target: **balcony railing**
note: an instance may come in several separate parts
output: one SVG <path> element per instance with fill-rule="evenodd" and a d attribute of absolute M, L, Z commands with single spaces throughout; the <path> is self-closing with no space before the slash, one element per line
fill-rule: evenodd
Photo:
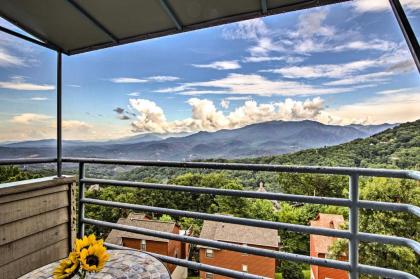
<path fill-rule="evenodd" d="M 372 242 L 405 246 L 414 250 L 416 254 L 420 255 L 420 243 L 407 238 L 359 232 L 359 209 L 365 209 L 406 212 L 420 217 L 420 208 L 415 205 L 363 200 L 359 200 L 359 176 L 398 178 L 420 180 L 420 171 L 332 167 L 290 166 L 259 164 L 216 163 L 198 162 L 177 162 L 121 160 L 74 158 L 62 158 L 63 163 L 77 163 L 79 167 L 79 193 L 78 236 L 84 235 L 85 224 L 114 229 L 183 242 L 273 258 L 277 259 L 328 267 L 348 271 L 351 278 L 358 278 L 360 274 L 367 274 L 389 278 L 418 278 L 406 272 L 380 267 L 366 265 L 358 263 L 359 251 L 359 242 Z M 285 223 L 218 215 L 157 207 L 85 198 L 85 186 L 91 184 L 109 185 L 125 187 L 217 195 L 316 204 L 341 206 L 349 208 L 349 230 L 338 230 Z M 156 231 L 142 228 L 86 218 L 84 209 L 86 204 L 91 204 L 163 214 L 251 226 L 309 234 L 313 234 L 349 239 L 349 261 L 340 261 L 246 246 L 194 237 Z M 349 199 L 339 198 L 308 196 L 277 193 L 233 190 L 188 186 L 89 178 L 85 176 L 85 167 L 88 164 L 119 165 L 206 169 L 217 170 L 230 170 L 322 174 L 339 175 L 349 176 Z M 236 278 L 263 278 L 255 275 L 156 254 L 153 255 L 165 262 L 194 269 Z M 52 163 L 57 159 L 47 159 L 15 160 L 0 160 L 0 165 Z M 118 246 L 109 244 L 109 248 L 122 248 Z"/>

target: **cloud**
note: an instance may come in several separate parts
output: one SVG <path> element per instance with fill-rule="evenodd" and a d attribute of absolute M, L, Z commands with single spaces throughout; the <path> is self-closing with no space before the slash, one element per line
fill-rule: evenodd
<path fill-rule="evenodd" d="M 248 56 L 250 57 L 245 57 L 242 61 L 245 63 L 257 63 L 262 62 L 281 61 L 285 61 L 286 63 L 293 64 L 302 62 L 306 59 L 304 57 L 294 56 Z"/>
<path fill-rule="evenodd" d="M 131 114 L 133 113 L 129 112 L 123 108 L 119 107 L 116 107 L 113 111 L 117 113 L 117 118 L 121 120 L 126 120 L 131 119 L 129 115 L 127 114 L 133 115 Z"/>
<path fill-rule="evenodd" d="M 161 82 L 174 81 L 179 80 L 179 77 L 171 76 L 150 76 L 152 77 L 148 77 L 147 79 L 152 81 Z"/>
<path fill-rule="evenodd" d="M 363 101 L 357 103 L 340 106 L 336 108 L 327 109 L 319 115 L 319 120 L 325 123 L 344 124 L 358 123 L 361 124 L 379 124 L 387 122 L 394 123 L 400 123 L 410 121 L 414 121 L 420 118 L 420 112 L 418 108 L 420 107 L 420 89 L 414 90 L 410 92 L 407 90 L 399 92 L 388 92 L 388 94 L 381 94 L 377 96 L 369 98 Z"/>
<path fill-rule="evenodd" d="M 229 96 L 231 97 L 227 97 L 224 99 L 231 101 L 237 101 L 252 100 L 252 97 L 250 96 Z"/>
<path fill-rule="evenodd" d="M 114 83 L 144 83 L 148 81 L 146 79 L 142 79 L 127 77 L 121 77 L 117 78 L 113 78 L 110 80 Z"/>
<path fill-rule="evenodd" d="M 114 111 L 119 114 L 125 113 L 123 112 L 126 111 L 122 108 L 118 107 L 113 110 Z"/>
<path fill-rule="evenodd" d="M 162 76 L 152 76 L 145 78 L 141 78 L 126 77 L 122 77 L 114 78 L 110 79 L 111 82 L 116 83 L 138 83 L 157 82 L 162 82 L 175 81 L 180 79 L 178 78 L 180 77 L 160 75 Z"/>
<path fill-rule="evenodd" d="M 389 11 L 391 8 L 389 2 L 385 0 L 374 0 L 376 1 L 368 0 L 355 0 L 357 1 L 352 1 L 351 5 L 353 6 L 356 11 L 361 13 L 368 12 L 378 12 Z M 417 0 L 402 0 L 401 3 L 405 9 L 412 10 L 420 10 L 420 2 Z"/>
<path fill-rule="evenodd" d="M 21 58 L 13 55 L 9 53 L 6 49 L 0 48 L 0 67 L 11 67 L 22 66 L 26 66 L 25 60 Z"/>
<path fill-rule="evenodd" d="M 251 56 L 244 59 L 245 62 L 281 61 L 283 56 L 271 55 L 273 53 L 277 53 L 299 55 L 308 55 L 315 53 L 354 51 L 363 51 L 372 50 L 380 52 L 384 52 L 392 49 L 396 44 L 393 42 L 370 37 L 366 39 L 363 39 L 366 35 L 355 30 L 342 29 L 335 25 L 330 25 L 326 22 L 329 9 L 325 8 L 302 12 L 294 29 L 284 31 L 270 30 L 262 19 L 247 21 L 243 23 L 234 24 L 229 27 L 225 28 L 223 34 L 226 39 L 240 39 L 250 41 L 253 45 L 247 49 Z M 372 0 L 368 0 L 365 2 L 377 2 Z M 292 59 L 286 63 L 293 63 Z M 277 57 L 270 60 L 270 57 Z M 410 1 L 418 1 L 416 0 L 407 0 Z"/>
<path fill-rule="evenodd" d="M 127 94 L 129 96 L 136 97 L 140 95 L 140 92 L 131 92 Z"/>
<path fill-rule="evenodd" d="M 44 97 L 32 97 L 31 100 L 38 101 L 44 101 L 49 99 L 45 97 Z"/>
<path fill-rule="evenodd" d="M 325 86 L 347 86 L 357 84 L 361 84 L 370 83 L 374 85 L 387 81 L 387 77 L 388 77 L 394 74 L 390 72 L 376 72 L 372 73 L 359 75 L 356 75 L 341 79 L 324 83 Z"/>
<path fill-rule="evenodd" d="M 62 128 L 68 130 L 75 130 L 86 131 L 86 129 L 91 129 L 92 127 L 92 125 L 88 124 L 85 122 L 77 120 L 65 120 L 63 121 L 62 122 Z"/>
<path fill-rule="evenodd" d="M 279 68 L 279 69 L 264 70 L 264 72 L 269 72 L 281 74 L 283 76 L 289 78 L 338 78 L 347 76 L 356 72 L 362 71 L 368 68 L 373 67 L 378 65 L 378 62 L 375 60 L 360 60 L 342 64 L 325 64 L 305 66 L 296 66 Z"/>
<path fill-rule="evenodd" d="M 230 104 L 230 101 L 225 99 L 222 99 L 220 103 L 220 106 L 224 109 L 228 109 Z"/>
<path fill-rule="evenodd" d="M 299 16 L 299 20 L 297 30 L 290 32 L 290 36 L 294 38 L 311 38 L 315 36 L 333 36 L 336 32 L 335 27 L 325 25 L 324 22 L 327 16 L 327 9 L 323 9 L 313 12 L 305 13 Z"/>
<path fill-rule="evenodd" d="M 19 76 L 11 77 L 11 81 L 0 81 L 0 88 L 15 90 L 32 91 L 48 91 L 56 89 L 54 85 L 42 84 L 36 84 L 25 82 L 24 78 Z"/>
<path fill-rule="evenodd" d="M 243 106 L 237 108 L 228 114 L 219 111 L 211 100 L 206 99 L 190 98 L 187 102 L 191 107 L 191 117 L 182 120 L 168 121 L 163 110 L 155 102 L 144 99 L 130 99 L 130 105 L 138 112 L 138 116 L 136 120 L 132 122 L 133 131 L 138 132 L 172 133 L 181 132 L 214 131 L 221 129 L 230 129 L 242 127 L 246 125 L 267 121 L 278 120 L 291 120 L 313 118 L 317 116 L 323 108 L 324 101 L 318 97 L 302 101 L 298 101 L 287 98 L 284 102 L 279 102 L 264 104 L 259 104 L 255 101 L 246 101 Z"/>
<path fill-rule="evenodd" d="M 395 95 L 403 93 L 406 94 L 410 93 L 411 94 L 416 94 L 420 93 L 420 87 L 414 87 L 410 88 L 405 88 L 386 90 L 380 91 L 375 94 L 380 95 Z"/>
<path fill-rule="evenodd" d="M 259 18 L 253 19 L 236 23 L 233 27 L 228 27 L 223 29 L 222 34 L 224 38 L 233 40 L 236 39 L 251 39 L 251 40 L 260 38 L 269 34 L 269 30 L 263 20 Z"/>
<path fill-rule="evenodd" d="M 219 70 L 232 70 L 241 68 L 241 66 L 238 62 L 237 60 L 231 60 L 229 61 L 217 61 L 207 64 L 192 64 L 192 66 L 199 68 L 209 68 Z"/>
<path fill-rule="evenodd" d="M 66 84 L 67 87 L 79 88 L 82 86 L 75 84 Z"/>
<path fill-rule="evenodd" d="M 53 118 L 52 116 L 42 114 L 30 113 L 24 113 L 13 117 L 10 121 L 14 123 L 23 124 L 30 124 L 36 122 L 41 122 L 49 120 Z"/>
<path fill-rule="evenodd" d="M 269 96 L 275 95 L 290 96 L 302 96 L 317 95 L 342 93 L 352 91 L 352 88 L 324 88 L 310 85 L 294 81 L 270 80 L 260 75 L 254 74 L 230 74 L 222 79 L 199 82 L 186 83 L 173 87 L 156 90 L 156 92 L 164 93 L 177 92 L 183 95 L 221 94 L 235 94 Z"/>

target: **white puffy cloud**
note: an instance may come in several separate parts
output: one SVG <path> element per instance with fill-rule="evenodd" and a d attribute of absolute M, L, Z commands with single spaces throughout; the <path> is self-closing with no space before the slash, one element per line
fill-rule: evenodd
<path fill-rule="evenodd" d="M 44 84 L 35 84 L 27 82 L 26 82 L 24 78 L 20 76 L 14 76 L 16 77 L 12 77 L 10 81 L 0 81 L 0 88 L 15 90 L 32 91 L 47 91 L 54 90 L 55 86 L 54 85 Z"/>
<path fill-rule="evenodd" d="M 192 64 L 192 66 L 199 68 L 209 68 L 219 70 L 232 70 L 241 68 L 241 66 L 238 62 L 237 60 L 230 60 L 228 61 L 217 61 L 207 64 Z"/>
<path fill-rule="evenodd" d="M 352 5 L 357 12 L 362 12 L 360 13 L 369 12 L 381 12 L 386 11 L 391 9 L 390 5 L 388 0 L 354 0 L 356 1 L 352 1 Z M 420 1 L 416 0 L 401 0 L 401 3 L 405 9 L 412 10 L 420 10 Z"/>
<path fill-rule="evenodd" d="M 284 102 L 279 102 L 263 104 L 259 104 L 255 101 L 250 100 L 245 102 L 243 106 L 238 107 L 233 111 L 228 114 L 219 111 L 211 100 L 206 99 L 190 98 L 187 102 L 191 107 L 191 117 L 182 120 L 168 121 L 162 108 L 152 101 L 144 99 L 130 99 L 130 105 L 137 111 L 138 115 L 137 119 L 132 123 L 133 131 L 140 132 L 173 133 L 182 132 L 211 131 L 215 131 L 221 129 L 232 129 L 255 123 L 267 121 L 280 120 L 313 119 L 320 113 L 323 108 L 323 100 L 318 97 L 312 99 L 308 99 L 304 101 L 298 101 L 287 98 Z"/>
<path fill-rule="evenodd" d="M 11 122 L 21 124 L 30 124 L 36 122 L 41 122 L 52 119 L 54 117 L 47 115 L 43 114 L 29 113 L 25 113 L 18 115 L 14 116 L 11 120 Z"/>
<path fill-rule="evenodd" d="M 86 129 L 91 129 L 92 127 L 93 126 L 83 121 L 75 120 L 63 120 L 62 123 L 62 128 L 65 129 L 70 130 L 74 130 L 76 129 L 82 131 L 86 131 Z"/>

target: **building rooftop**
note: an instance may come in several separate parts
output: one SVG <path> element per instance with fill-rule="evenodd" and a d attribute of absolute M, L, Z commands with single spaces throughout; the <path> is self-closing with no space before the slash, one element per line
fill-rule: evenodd
<path fill-rule="evenodd" d="M 149 220 L 145 214 L 139 213 L 130 213 L 127 218 L 120 218 L 117 223 L 119 224 L 132 226 L 163 232 L 173 232 L 176 222 L 169 222 L 154 220 Z M 149 240 L 160 242 L 169 242 L 169 240 L 161 238 L 129 232 L 118 230 L 113 229 L 107 237 L 106 242 L 113 244 L 122 245 L 122 238 L 138 239 Z"/>
<path fill-rule="evenodd" d="M 340 229 L 340 226 L 344 224 L 344 219 L 342 215 L 332 214 L 326 214 L 320 213 L 315 220 L 311 221 L 310 224 L 311 227 L 319 227 L 333 229 Z M 329 248 L 334 242 L 337 238 L 327 236 L 317 235 L 311 235 L 311 240 L 313 244 L 315 252 L 318 253 L 327 254 Z"/>
<path fill-rule="evenodd" d="M 279 248 L 278 238 L 278 234 L 277 230 L 234 224 L 225 223 L 212 221 L 204 221 L 200 236 L 200 238 L 243 244 Z"/>

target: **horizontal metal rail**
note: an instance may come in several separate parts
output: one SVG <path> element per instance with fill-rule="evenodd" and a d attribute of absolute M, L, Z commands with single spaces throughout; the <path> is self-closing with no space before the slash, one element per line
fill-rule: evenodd
<path fill-rule="evenodd" d="M 31 159 L 1 159 L 0 161 L 0 165 L 17 165 L 36 164 L 49 163 L 53 163 L 57 162 L 57 159 L 55 158 L 33 158 Z"/>
<path fill-rule="evenodd" d="M 179 210 L 141 205 L 136 205 L 128 203 L 117 202 L 95 199 L 84 198 L 79 202 L 86 204 L 92 204 L 111 207 L 135 210 L 146 212 L 151 212 L 161 214 L 168 214 L 172 216 L 176 216 L 223 222 L 265 228 L 280 230 L 284 230 L 308 234 L 315 234 L 341 238 L 350 239 L 352 235 L 349 231 L 306 226 L 279 222 L 266 221 L 228 216 Z M 399 237 L 365 233 L 359 233 L 357 237 L 360 241 L 369 242 L 375 242 L 379 243 L 406 246 L 413 249 L 420 256 L 420 243 L 410 239 Z"/>
<path fill-rule="evenodd" d="M 174 240 L 210 247 L 229 250 L 243 253 L 256 255 L 273 258 L 280 260 L 286 260 L 309 264 L 313 264 L 328 267 L 349 271 L 351 266 L 346 262 L 335 260 L 326 259 L 308 256 L 270 250 L 235 244 L 183 235 L 178 235 L 173 233 L 157 231 L 143 228 L 119 224 L 98 220 L 86 218 L 82 218 L 83 223 L 97 226 L 106 227 L 119 230 L 151 236 L 172 240 Z"/>
<path fill-rule="evenodd" d="M 194 270 L 198 270 L 235 278 L 256 279 L 266 279 L 265 277 L 247 273 L 243 272 L 240 272 L 228 269 L 209 265 L 190 261 L 186 260 L 163 255 L 149 252 L 145 251 L 141 251 L 144 253 L 149 254 L 155 257 L 164 262 L 172 264 L 179 266 L 182 266 L 190 268 Z M 134 249 L 109 243 L 104 243 L 104 245 L 110 249 L 134 250 Z"/>
<path fill-rule="evenodd" d="M 92 219 L 83 218 L 83 222 L 87 224 L 104 227 L 151 236 L 195 244 L 244 253 L 274 258 L 281 260 L 292 261 L 329 267 L 342 270 L 350 271 L 350 264 L 347 262 L 295 254 L 284 252 L 280 252 L 258 248 L 234 244 L 212 240 L 198 238 L 189 236 L 179 235 L 171 233 L 157 231 L 131 226 L 113 223 Z M 401 279 L 417 279 L 417 277 L 405 272 L 390 269 L 386 268 L 376 267 L 359 264 L 357 268 L 359 272 L 372 275 Z M 237 278 L 241 278 L 239 275 Z"/>
<path fill-rule="evenodd" d="M 119 202 L 108 201 L 96 199 L 85 198 L 80 202 L 87 204 L 92 204 L 111 207 L 135 210 L 146 212 L 151 212 L 161 214 L 167 214 L 175 216 L 200 219 L 205 220 L 218 221 L 228 223 L 259 227 L 279 230 L 279 229 L 296 232 L 310 234 L 319 234 L 327 236 L 342 238 L 349 238 L 351 234 L 347 231 L 314 227 L 285 223 L 243 218 L 229 216 L 194 212 L 179 210 L 164 208 L 132 204 Z"/>
<path fill-rule="evenodd" d="M 332 198 L 309 196 L 298 195 L 267 192 L 262 192 L 239 190 L 222 189 L 203 187 L 178 185 L 140 182 L 123 181 L 102 179 L 85 178 L 80 181 L 87 184 L 103 184 L 127 187 L 135 187 L 145 189 L 149 189 L 170 191 L 185 192 L 205 194 L 229 196 L 264 199 L 270 200 L 289 201 L 317 204 L 343 206 L 350 206 L 350 200 L 341 198 Z"/>
<path fill-rule="evenodd" d="M 330 174 L 341 175 L 348 175 L 357 174 L 361 176 L 369 176 L 397 178 L 416 179 L 420 179 L 420 175 L 419 171 L 403 170 L 381 169 L 365 168 L 339 167 L 306 166 L 293 166 L 281 165 L 259 164 L 224 163 L 198 162 L 185 162 L 163 161 L 124 160 L 90 158 L 69 158 L 63 158 L 63 162 L 73 163 L 104 164 L 126 165 L 143 166 L 168 167 L 185 168 L 198 168 L 209 169 L 232 170 L 257 171 L 279 172 L 294 173 Z"/>
<path fill-rule="evenodd" d="M 308 196 L 279 193 L 238 190 L 219 189 L 204 187 L 189 186 L 169 184 L 138 182 L 113 180 L 103 179 L 85 178 L 80 181 L 87 184 L 93 184 L 110 185 L 128 187 L 135 187 L 145 189 L 163 190 L 170 191 L 185 192 L 205 194 L 229 196 L 250 198 L 254 198 L 280 201 L 299 202 L 315 204 L 331 205 L 349 207 L 351 206 L 351 200 L 342 198 Z M 363 200 L 358 202 L 359 208 L 380 210 L 399 211 L 410 213 L 420 217 L 420 208 L 416 206 L 408 204 L 399 204 L 386 202 L 364 201 Z"/>

